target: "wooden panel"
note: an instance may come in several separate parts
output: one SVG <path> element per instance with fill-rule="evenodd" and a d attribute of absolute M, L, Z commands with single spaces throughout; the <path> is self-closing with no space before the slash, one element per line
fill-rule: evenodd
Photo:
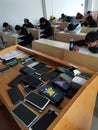
<path fill-rule="evenodd" d="M 53 46 L 41 43 L 35 42 L 32 43 L 32 48 L 35 50 L 43 53 L 57 58 L 64 59 L 64 49 Z"/>
<path fill-rule="evenodd" d="M 74 41 L 81 40 L 81 39 L 85 39 L 85 35 L 77 34 L 73 34 L 65 33 L 61 32 L 63 33 L 57 32 L 56 35 L 56 39 L 55 37 L 56 41 L 59 41 L 69 43 L 69 42 L 71 35 L 74 39 Z"/>
<path fill-rule="evenodd" d="M 62 22 L 58 21 L 51 24 L 54 25 L 60 25 L 59 28 L 62 32 L 66 26 L 67 27 L 69 23 L 67 22 Z"/>
<path fill-rule="evenodd" d="M 93 28 L 87 27 L 82 27 L 81 32 L 82 33 L 87 33 L 93 31 L 97 31 L 98 29 L 98 27 Z"/>
<path fill-rule="evenodd" d="M 81 91 L 79 91 L 78 95 L 75 96 L 67 105 L 62 111 L 60 115 L 60 118 L 57 118 L 57 121 L 56 119 L 54 123 L 55 125 L 56 126 L 52 125 L 50 126 L 48 130 L 90 130 L 91 123 L 92 121 L 93 113 L 95 105 L 97 94 L 97 89 L 98 87 L 96 87 L 97 85 L 98 76 L 94 78 L 93 79 L 91 83 L 87 84 L 81 88 Z"/>
<path fill-rule="evenodd" d="M 17 43 L 17 40 L 18 36 L 12 36 L 14 35 L 18 35 L 13 33 L 14 32 L 10 33 L 7 32 L 3 33 L 5 32 L 0 32 L 0 33 L 1 38 L 2 36 L 3 42 L 7 43 L 4 45 L 8 47 L 14 45 L 18 44 Z"/>
<path fill-rule="evenodd" d="M 66 60 L 74 64 L 76 64 L 87 68 L 94 71 L 98 71 L 98 57 L 93 56 L 79 53 L 77 52 L 65 50 L 64 55 L 64 60 Z"/>

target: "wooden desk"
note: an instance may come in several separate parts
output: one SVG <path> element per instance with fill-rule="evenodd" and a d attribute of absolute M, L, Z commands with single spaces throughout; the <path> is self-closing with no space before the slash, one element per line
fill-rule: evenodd
<path fill-rule="evenodd" d="M 58 58 L 65 60 L 66 60 L 77 65 L 80 65 L 90 69 L 90 70 L 97 71 L 98 71 L 98 54 L 95 54 L 91 52 L 86 48 L 84 47 L 80 47 L 80 51 L 78 52 L 73 51 L 69 51 L 69 44 L 67 43 L 56 41 L 44 39 L 40 39 L 38 40 L 34 40 L 36 41 L 32 42 L 32 47 L 33 49 L 48 55 Z M 81 62 L 80 60 L 81 58 Z"/>
<path fill-rule="evenodd" d="M 11 32 L 6 32 L 0 31 L 0 36 L 2 37 L 3 41 L 4 42 L 5 42 L 7 47 L 14 45 L 16 45 L 18 42 L 19 40 L 17 39 L 23 36 L 24 35 L 18 35 L 17 33 Z"/>
<path fill-rule="evenodd" d="M 57 32 L 58 32 L 60 25 L 58 25 L 54 24 L 56 25 L 51 25 L 53 32 L 55 38 L 56 31 Z"/>
<path fill-rule="evenodd" d="M 36 40 L 32 42 L 32 49 L 34 49 L 35 50 L 43 53 L 57 58 L 64 59 L 64 51 L 65 45 L 66 47 L 66 48 L 70 46 L 66 45 L 64 44 L 66 43 L 64 43 L 55 41 L 46 39 L 38 39 L 40 40 Z"/>
<path fill-rule="evenodd" d="M 79 52 L 72 51 L 66 50 L 64 52 L 64 60 L 66 60 L 74 64 L 80 65 L 85 67 L 96 72 L 97 71 L 98 73 L 98 54 L 94 54 L 90 52 L 87 48 L 81 48 Z"/>
<path fill-rule="evenodd" d="M 82 27 L 81 32 L 82 33 L 87 33 L 93 31 L 97 31 L 98 29 L 98 27 Z"/>
<path fill-rule="evenodd" d="M 28 28 L 28 29 L 34 37 L 34 39 L 40 39 L 41 36 L 43 31 L 42 29 L 30 28 Z"/>
<path fill-rule="evenodd" d="M 85 39 L 86 33 L 84 33 L 74 34 L 66 33 L 63 31 L 59 32 L 56 32 L 55 39 L 57 41 L 59 41 L 69 43 L 69 42 L 71 35 L 74 39 L 74 41 L 81 40 L 81 39 Z"/>
<path fill-rule="evenodd" d="M 96 75 L 94 72 L 79 66 L 77 67 L 82 71 L 92 74 L 93 74 L 92 78 L 85 84 L 81 87 L 81 88 L 71 100 L 65 97 L 64 100 L 61 105 L 64 108 L 60 110 L 59 109 L 54 107 L 53 105 L 49 105 L 43 113 L 36 113 L 40 116 L 38 117 L 43 116 L 41 115 L 45 113 L 45 111 L 51 107 L 55 108 L 59 113 L 59 114 L 52 124 L 51 124 L 47 130 L 86 130 L 90 130 L 91 123 L 94 109 L 97 94 L 98 86 L 98 76 L 97 72 Z M 0 97 L 2 101 L 5 105 L 10 112 L 11 110 L 14 106 L 11 101 L 8 95 L 7 91 L 9 88 L 8 84 L 15 76 L 19 74 L 19 69 L 23 66 L 22 64 L 18 64 L 18 65 L 14 67 L 9 71 L 5 72 L 7 73 L 0 74 L 0 85 L 1 83 L 0 92 Z M 45 62 L 55 67 L 59 65 L 68 65 L 69 67 L 69 63 L 65 61 L 60 60 L 47 55 L 45 55 L 42 53 L 37 52 L 33 50 L 28 49 L 21 46 L 12 46 L 12 47 L 5 49 L 4 50 L 0 52 L 0 56 L 4 54 L 18 49 L 25 52 L 29 54 L 32 54 L 36 56 L 37 60 Z M 13 117 L 18 125 L 20 126 L 21 130 L 26 130 L 28 129 L 14 117 Z M 21 85 L 19 84 L 18 86 L 21 91 L 24 94 L 22 95 L 26 95 Z M 7 80 L 4 80 L 5 79 Z"/>
<path fill-rule="evenodd" d="M 52 25 L 60 25 L 59 28 L 62 32 L 66 26 L 67 27 L 69 23 L 67 22 L 55 21 L 57 22 L 52 23 Z"/>

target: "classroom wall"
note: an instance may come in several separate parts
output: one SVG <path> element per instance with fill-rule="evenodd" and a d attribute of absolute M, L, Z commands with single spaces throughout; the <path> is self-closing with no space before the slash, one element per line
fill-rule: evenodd
<path fill-rule="evenodd" d="M 88 0 L 88 4 L 87 11 L 90 11 L 88 10 L 93 11 L 94 1 L 95 0 Z"/>
<path fill-rule="evenodd" d="M 43 16 L 48 19 L 49 19 L 51 15 L 53 15 L 57 18 L 59 18 L 61 14 L 61 13 L 65 13 L 67 15 L 75 16 L 77 12 L 84 14 L 84 4 L 83 4 L 85 0 L 0 0 L 0 28 L 2 28 L 2 23 L 6 21 L 9 23 L 13 26 L 16 26 L 14 25 L 18 24 L 22 25 L 23 23 L 24 18 L 28 18 L 33 24 L 35 24 L 39 22 L 39 18 L 42 16 Z M 97 10 L 98 4 L 97 0 L 88 0 L 89 4 L 87 8 L 89 9 L 87 10 Z"/>
<path fill-rule="evenodd" d="M 14 25 L 18 24 L 22 25 L 23 24 L 23 20 L 24 18 L 28 18 L 32 23 L 36 23 L 38 22 L 40 17 L 43 16 L 42 3 L 42 1 L 40 0 L 0 0 L 0 27 L 1 27 L 3 22 L 7 21 L 9 23 L 14 26 Z"/>
<path fill-rule="evenodd" d="M 98 11 L 98 0 L 93 0 L 93 8 L 92 6 L 93 10 L 94 11 Z"/>
<path fill-rule="evenodd" d="M 72 0 L 45 0 L 46 8 L 47 10 L 46 15 L 47 13 L 47 19 L 49 19 L 51 15 L 53 15 L 57 18 L 59 18 L 63 12 L 64 13 L 67 15 L 74 16 L 78 13 L 77 12 L 83 13 L 81 14 L 84 14 L 84 0 L 74 0 L 76 1 Z"/>

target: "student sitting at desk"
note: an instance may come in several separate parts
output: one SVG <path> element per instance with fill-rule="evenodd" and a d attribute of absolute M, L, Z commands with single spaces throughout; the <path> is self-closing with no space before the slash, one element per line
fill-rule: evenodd
<path fill-rule="evenodd" d="M 30 28 L 34 28 L 34 25 L 29 21 L 30 20 L 25 18 L 24 21 L 23 27 Z"/>
<path fill-rule="evenodd" d="M 61 18 L 60 18 L 62 22 L 65 22 L 66 20 L 66 16 L 63 12 L 61 15 Z"/>
<path fill-rule="evenodd" d="M 76 19 L 79 20 L 83 19 L 84 16 L 80 13 L 78 12 L 76 15 Z"/>
<path fill-rule="evenodd" d="M 40 23 L 39 27 L 44 30 L 43 32 L 43 36 L 42 34 L 41 38 L 47 38 L 51 36 L 53 32 L 52 33 L 52 28 L 50 22 L 43 17 L 41 17 L 39 21 L 40 21 Z"/>
<path fill-rule="evenodd" d="M 13 30 L 11 26 L 12 25 L 10 25 L 6 22 L 3 23 L 3 29 L 4 27 L 3 31 L 5 32 L 5 31 L 9 32 L 13 32 Z"/>
<path fill-rule="evenodd" d="M 76 24 L 74 25 L 73 23 L 69 23 L 68 27 L 65 27 L 64 32 L 67 32 L 71 34 L 76 34 L 80 33 L 81 29 L 81 24 Z"/>
<path fill-rule="evenodd" d="M 18 25 L 16 25 L 15 28 L 16 32 L 20 35 L 21 35 L 23 36 L 19 38 L 20 40 L 21 41 L 17 44 L 24 46 L 25 46 L 32 43 L 33 38 L 34 39 L 31 33 L 28 32 L 27 29 Z"/>
<path fill-rule="evenodd" d="M 81 25 L 87 27 L 97 27 L 97 23 L 93 18 L 92 16 L 88 16 L 85 20 L 85 21 L 82 22 Z"/>
<path fill-rule="evenodd" d="M 75 51 L 79 51 L 79 46 L 87 46 L 90 51 L 94 53 L 98 53 L 98 32 L 93 31 L 91 32 L 90 32 L 86 35 L 85 40 L 80 40 L 75 42 L 74 49 Z"/>

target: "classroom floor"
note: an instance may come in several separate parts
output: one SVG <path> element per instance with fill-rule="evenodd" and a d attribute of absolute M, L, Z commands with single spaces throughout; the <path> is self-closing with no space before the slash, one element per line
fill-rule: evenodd
<path fill-rule="evenodd" d="M 0 108 L 0 130 L 20 130 L 20 129 L 14 120 L 11 116 L 10 114 L 4 105 L 3 104 Z"/>

